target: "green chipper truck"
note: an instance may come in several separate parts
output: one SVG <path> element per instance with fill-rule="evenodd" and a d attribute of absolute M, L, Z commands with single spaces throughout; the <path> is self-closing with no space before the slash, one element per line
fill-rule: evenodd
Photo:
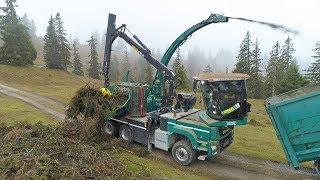
<path fill-rule="evenodd" d="M 301 162 L 310 161 L 315 161 L 314 166 L 319 174 L 320 162 L 320 84 L 316 84 L 308 86 L 283 94 L 267 99 L 266 108 L 269 115 L 276 130 L 277 136 L 281 143 L 287 158 L 292 167 L 299 168 Z"/>
<path fill-rule="evenodd" d="M 234 127 L 247 124 L 247 115 L 250 110 L 250 105 L 247 101 L 246 80 L 250 77 L 244 74 L 220 73 L 200 74 L 193 78 L 193 87 L 194 93 L 178 93 L 175 88 L 179 81 L 171 70 L 167 67 L 175 51 L 196 31 L 210 24 L 229 22 L 229 17 L 217 14 L 212 14 L 206 19 L 194 25 L 181 34 L 169 47 L 160 61 L 154 58 L 149 50 L 137 36 L 129 37 L 125 32 L 129 32 L 125 24 L 115 27 L 116 15 L 109 14 L 103 65 L 103 72 L 105 81 L 104 88 L 113 91 L 119 88 L 125 89 L 128 99 L 117 111 L 116 116 L 106 117 L 104 131 L 111 135 L 118 136 L 121 141 L 128 143 L 135 141 L 147 145 L 149 150 L 153 147 L 167 151 L 171 151 L 176 162 L 182 165 L 190 165 L 196 158 L 211 157 L 221 152 L 233 142 Z M 319 170 L 320 148 L 320 85 L 313 85 L 267 99 L 266 107 L 289 162 L 293 167 L 298 168 L 300 162 L 315 160 L 315 168 Z M 110 85 L 109 79 L 112 45 L 114 41 L 118 36 L 139 52 L 157 71 L 156 76 L 152 85 L 146 85 L 128 82 L 122 82 L 116 86 Z M 202 109 L 193 108 L 197 100 L 196 95 L 201 97 L 197 99 L 204 105 Z"/>
<path fill-rule="evenodd" d="M 247 101 L 246 85 L 246 81 L 249 77 L 244 74 L 223 73 L 217 74 L 202 74 L 194 78 L 193 85 L 195 93 L 178 93 L 175 88 L 179 80 L 175 78 L 174 74 L 167 66 L 176 49 L 182 44 L 195 32 L 203 27 L 213 23 L 228 22 L 228 17 L 216 14 L 211 14 L 209 18 L 193 26 L 180 35 L 171 45 L 166 52 L 161 61 L 158 60 L 153 57 L 150 50 L 145 46 L 137 36 L 130 37 L 126 34 L 127 30 L 126 25 L 122 25 L 116 29 L 115 25 L 116 15 L 110 14 L 109 16 L 103 65 L 103 69 L 105 81 L 104 87 L 112 91 L 113 89 L 109 82 L 109 72 L 111 60 L 110 58 L 113 41 L 117 38 L 121 38 L 140 53 L 148 63 L 150 63 L 157 71 L 153 85 L 148 86 L 136 83 L 126 82 L 122 82 L 116 86 L 126 90 L 128 95 L 128 99 L 124 105 L 118 109 L 116 115 L 105 119 L 105 132 L 111 135 L 118 136 L 120 140 L 126 143 L 137 142 L 147 145 L 149 150 L 153 147 L 167 151 L 171 151 L 172 155 L 176 162 L 182 165 L 190 165 L 196 158 L 203 159 L 206 157 L 211 157 L 219 153 L 229 146 L 233 140 L 233 127 L 247 124 L 247 114 L 250 110 L 250 105 Z M 203 105 L 204 109 L 198 109 L 194 108 L 197 93 L 203 97 L 199 99 Z"/>

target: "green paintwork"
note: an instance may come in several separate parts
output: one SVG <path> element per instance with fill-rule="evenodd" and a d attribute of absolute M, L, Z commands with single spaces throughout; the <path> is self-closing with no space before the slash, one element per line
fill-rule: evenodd
<path fill-rule="evenodd" d="M 126 96 L 127 94 L 127 98 L 126 100 L 123 104 L 116 108 L 116 110 L 115 115 L 118 116 L 126 115 L 128 113 L 129 109 L 129 102 L 131 98 L 131 92 L 129 91 L 127 91 Z M 110 93 L 114 93 L 118 91 L 120 87 L 123 87 L 123 84 L 112 84 L 107 88 L 112 92 Z"/>
<path fill-rule="evenodd" d="M 217 153 L 217 149 L 216 147 L 213 151 L 212 146 L 213 146 L 217 144 L 214 140 L 218 141 L 220 138 L 219 133 L 217 128 L 215 128 L 211 129 L 210 127 L 198 126 L 196 125 L 174 120 L 169 120 L 167 124 L 167 131 L 173 134 L 176 134 L 184 136 L 188 138 L 188 139 L 191 143 L 194 149 L 205 151 L 207 151 L 207 155 L 209 156 L 213 156 L 213 154 Z"/>
<path fill-rule="evenodd" d="M 179 126 L 171 124 L 168 125 L 170 125 L 170 129 L 171 130 L 167 131 L 173 134 L 179 134 L 184 136 L 188 138 L 192 144 L 193 148 L 196 149 L 197 149 L 199 145 L 197 139 L 197 135 L 193 130 L 189 129 Z"/>
<path fill-rule="evenodd" d="M 208 156 L 211 156 L 215 154 L 220 152 L 224 147 L 220 147 L 221 143 L 228 145 L 232 143 L 233 137 L 233 129 L 227 129 L 226 135 L 220 131 L 226 127 L 230 127 L 247 124 L 247 117 L 239 120 L 231 120 L 226 121 L 222 119 L 218 121 L 211 118 L 206 114 L 206 110 L 202 111 L 195 111 L 190 113 L 185 116 L 178 118 L 170 118 L 171 114 L 164 119 L 167 120 L 167 131 L 171 134 L 178 134 L 187 137 L 191 141 L 193 148 L 199 150 L 203 151 L 207 151 Z M 191 35 L 200 29 L 210 24 L 215 23 L 228 22 L 228 17 L 221 15 L 215 14 L 211 14 L 207 19 L 195 25 L 188 29 L 179 36 L 170 46 L 167 50 L 162 58 L 161 62 L 164 66 L 168 66 L 169 62 L 177 48 L 181 46 Z M 161 100 L 163 96 L 162 91 L 163 93 L 164 81 L 163 72 L 158 71 L 153 86 L 148 87 L 147 92 L 147 111 L 149 112 L 161 109 Z"/>
<path fill-rule="evenodd" d="M 299 168 L 300 161 L 302 162 L 320 159 L 320 88 L 320 84 L 316 85 L 308 86 L 291 92 L 267 99 L 267 103 L 266 108 L 274 126 L 278 137 L 282 145 L 287 158 L 290 164 L 295 168 Z"/>
<path fill-rule="evenodd" d="M 153 94 L 153 89 L 151 85 L 147 90 L 147 111 L 150 112 L 154 111 L 160 108 L 161 106 L 161 99 L 157 98 L 158 97 Z"/>
<path fill-rule="evenodd" d="M 211 14 L 207 19 L 200 22 L 191 27 L 181 34 L 170 46 L 166 51 L 163 57 L 162 58 L 161 63 L 166 66 L 168 65 L 171 58 L 174 53 L 178 47 L 179 47 L 194 33 L 200 29 L 204 27 L 213 23 L 229 22 L 228 21 L 228 17 L 222 15 L 216 14 Z M 162 88 L 163 84 L 163 73 L 158 71 L 156 74 L 154 89 L 153 95 L 154 94 L 155 95 L 157 99 L 161 99 Z"/>
<path fill-rule="evenodd" d="M 241 125 L 246 124 L 246 118 L 236 121 L 227 121 L 223 122 L 215 120 L 206 115 L 206 111 L 194 111 L 196 112 L 179 118 L 174 118 L 169 116 L 165 116 L 167 119 L 167 131 L 172 134 L 176 134 L 184 136 L 188 138 L 192 144 L 193 148 L 198 150 L 207 151 L 207 156 L 212 156 L 215 154 L 220 152 L 220 148 L 216 146 L 220 143 L 219 142 L 226 138 L 231 145 L 233 138 L 233 130 L 227 131 L 229 132 L 221 136 L 220 129 L 222 127 L 234 126 L 232 125 L 228 125 L 228 122 L 233 122 L 230 124 Z"/>
<path fill-rule="evenodd" d="M 233 126 L 246 125 L 247 123 L 247 117 L 243 117 L 242 119 L 234 119 L 236 120 L 228 119 L 223 119 L 219 120 L 219 121 L 212 118 L 208 116 L 206 111 L 201 111 L 200 113 L 199 111 L 199 116 L 200 120 L 204 121 L 208 126 L 213 127 L 219 127 L 223 126 L 224 127 L 229 126 Z"/>

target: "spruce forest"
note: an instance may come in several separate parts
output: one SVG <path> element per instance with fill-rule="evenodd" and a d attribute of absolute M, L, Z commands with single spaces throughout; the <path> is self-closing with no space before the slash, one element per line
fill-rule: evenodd
<path fill-rule="evenodd" d="M 238 53 L 233 67 L 216 67 L 218 53 L 215 58 L 211 54 L 207 55 L 197 47 L 187 52 L 178 49 L 173 59 L 169 65 L 179 81 L 178 89 L 190 89 L 192 77 L 203 72 L 207 73 L 216 72 L 227 72 L 244 73 L 251 76 L 247 83 L 248 95 L 250 98 L 261 99 L 286 92 L 306 85 L 310 83 L 320 83 L 320 41 L 316 43 L 313 50 L 314 54 L 309 55 L 313 60 L 308 69 L 301 69 L 297 63 L 298 59 L 295 56 L 295 47 L 294 42 L 288 35 L 283 43 L 275 39 L 274 44 L 270 49 L 267 57 L 262 57 L 260 46 L 263 42 L 259 42 L 259 37 L 252 38 L 249 31 L 244 35 L 243 41 L 239 43 Z M 21 17 L 18 16 L 15 9 L 16 4 L 16 0 L 7 0 L 7 6 L 0 9 L 5 13 L 1 17 L 1 32 L 0 63 L 9 65 L 20 66 L 27 66 L 32 65 L 43 66 L 50 69 L 57 69 L 82 76 L 88 76 L 95 79 L 102 79 L 102 74 L 101 65 L 103 58 L 105 36 L 96 32 L 84 42 L 80 43 L 78 38 L 70 39 L 71 35 L 67 33 L 64 27 L 63 16 L 58 12 L 48 17 L 48 22 L 46 32 L 43 37 L 37 35 L 37 28 L 33 20 L 28 18 L 27 14 Z M 156 72 L 154 68 L 144 60 L 144 58 L 133 49 L 120 40 L 116 40 L 116 45 L 113 46 L 111 66 L 111 80 L 115 82 L 121 81 L 128 75 L 128 81 L 149 84 L 153 84 L 153 78 Z M 156 59 L 161 60 L 163 53 L 159 49 L 152 50 L 152 54 Z M 198 65 L 198 61 L 203 61 L 205 65 Z"/>
<path fill-rule="evenodd" d="M 278 0 L 259 1 L 249 0 L 169 1 L 111 1 L 44 0 L 40 1 L 0 0 L 0 179 L 137 179 L 141 180 L 162 179 L 241 179 L 320 179 L 320 41 L 318 19 L 320 2 L 313 0 L 306 2 L 284 0 L 280 4 Z M 212 8 L 222 8 L 222 12 Z"/>

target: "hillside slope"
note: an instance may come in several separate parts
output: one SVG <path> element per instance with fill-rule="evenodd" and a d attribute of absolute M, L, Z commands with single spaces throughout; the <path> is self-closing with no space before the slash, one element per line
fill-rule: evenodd
<path fill-rule="evenodd" d="M 11 138 L 11 134 L 20 138 L 27 142 L 36 142 L 26 146 L 18 144 L 13 146 L 1 146 L 0 152 L 10 152 L 10 149 L 27 149 L 31 151 L 36 147 L 52 146 L 55 144 L 40 144 L 46 141 L 45 137 L 50 136 L 56 140 L 71 141 L 67 139 L 61 139 L 60 134 L 46 135 L 47 131 L 46 127 L 35 124 L 39 122 L 50 126 L 49 132 L 57 131 L 51 128 L 59 128 L 64 124 L 59 124 L 55 119 L 26 103 L 19 100 L 8 97 L 0 93 L 0 100 L 1 104 L 0 113 L 0 133 L 3 133 L 5 140 L 0 142 L 7 143 L 7 137 Z M 18 67 L 0 66 L 0 84 L 2 83 L 53 98 L 58 99 L 66 104 L 68 100 L 79 87 L 89 82 L 97 84 L 98 81 L 83 77 L 79 77 L 55 70 L 50 70 L 34 67 L 30 67 L 22 68 Z M 114 162 L 120 163 L 122 173 L 116 169 L 113 173 L 120 173 L 120 179 L 127 176 L 136 179 L 155 179 L 159 178 L 182 179 L 215 179 L 216 175 L 211 172 L 204 174 L 193 169 L 185 170 L 181 166 L 157 159 L 136 156 L 141 151 L 145 151 L 143 149 L 119 150 L 115 153 L 111 151 L 103 152 L 98 149 L 96 150 L 103 155 L 102 157 L 98 154 L 97 160 L 101 161 L 112 162 L 104 155 L 112 152 L 112 157 Z M 42 172 L 43 168 L 46 171 L 52 168 L 56 176 L 67 178 L 74 177 L 81 177 L 82 173 L 77 176 L 65 174 L 60 172 L 65 168 L 80 168 L 72 166 L 75 164 L 69 164 L 70 162 L 52 159 L 43 154 L 46 148 L 42 149 L 37 148 L 36 154 L 37 158 L 45 158 L 46 161 L 57 163 L 58 164 L 41 164 L 43 167 L 39 169 L 35 167 L 31 167 L 36 173 L 31 172 L 25 173 L 24 166 L 33 166 L 28 162 L 24 162 L 25 157 L 20 156 L 21 152 L 17 151 L 6 158 L 5 153 L 0 159 L 4 166 L 0 165 L 0 178 L 18 177 L 25 178 L 31 177 L 38 178 L 50 177 L 52 172 Z M 95 170 L 94 176 L 98 177 L 101 175 L 106 175 L 104 170 L 105 166 L 89 162 L 93 164 L 85 166 Z M 30 139 L 30 129 L 46 130 L 44 134 L 43 140 L 34 138 L 38 140 Z M 75 142 L 72 140 L 71 142 L 91 150 L 99 147 L 95 144 L 92 145 L 82 141 Z M 69 149 L 75 153 L 81 149 Z M 70 94 L 62 93 L 63 90 L 67 90 Z M 54 88 L 48 88 L 47 84 L 51 84 Z M 88 157 L 81 157 L 89 154 L 80 155 L 76 155 L 82 158 Z M 58 77 L 53 79 L 49 77 L 54 76 Z M 75 86 L 71 84 L 78 82 Z M 63 147 L 67 149 L 73 147 Z M 112 173 L 110 177 L 115 176 Z M 12 143 L 15 138 L 13 140 L 9 139 Z M 9 130 L 6 126 L 10 126 Z M 107 169 L 107 173 L 111 172 Z"/>
<path fill-rule="evenodd" d="M 61 101 L 66 102 L 73 96 L 75 91 L 85 84 L 89 83 L 98 84 L 96 85 L 102 84 L 97 80 L 86 77 L 77 76 L 70 73 L 65 72 L 58 70 L 47 69 L 33 66 L 25 67 L 17 67 L 0 65 L 0 82 L 19 89 L 31 92 L 35 92 L 39 94 L 53 98 Z"/>
<path fill-rule="evenodd" d="M 87 83 L 101 84 L 101 82 L 90 78 L 77 76 L 57 70 L 52 70 L 36 67 L 13 67 L 0 65 L 0 83 L 6 84 L 17 88 L 53 98 L 61 101 L 67 103 L 77 89 Z M 235 139 L 233 144 L 229 147 L 228 151 L 239 154 L 266 159 L 277 162 L 281 162 L 285 163 L 286 161 L 282 148 L 277 138 L 264 107 L 264 100 L 250 100 L 252 107 L 252 111 L 249 116 L 250 121 L 249 125 L 235 128 Z"/>
<path fill-rule="evenodd" d="M 57 125 L 57 121 L 52 120 L 51 116 L 42 112 L 26 103 L 16 99 L 9 97 L 6 96 L 0 93 L 0 100 L 1 104 L 0 113 L 0 123 L 8 126 L 12 126 L 16 125 L 20 123 L 27 123 L 34 124 L 40 122 L 44 124 L 45 125 Z"/>

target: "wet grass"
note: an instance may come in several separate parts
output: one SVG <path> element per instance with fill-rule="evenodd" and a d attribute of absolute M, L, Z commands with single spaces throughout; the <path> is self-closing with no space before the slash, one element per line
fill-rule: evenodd
<path fill-rule="evenodd" d="M 51 116 L 44 113 L 40 111 L 36 108 L 28 104 L 21 101 L 4 95 L 0 93 L 0 123 L 2 123 L 9 126 L 12 126 L 23 123 L 35 124 L 40 122 L 46 125 L 58 125 L 57 121 L 53 120 Z"/>
<path fill-rule="evenodd" d="M 43 68 L 33 67 L 13 67 L 0 65 L 0 83 L 4 83 L 10 86 L 44 95 L 67 103 L 73 95 L 80 87 L 89 82 L 92 82 L 99 85 L 102 82 L 83 77 L 77 76 L 57 70 L 48 70 Z M 264 104 L 264 100 L 250 100 L 252 111 L 249 115 L 249 124 L 245 126 L 235 128 L 235 136 L 234 143 L 227 150 L 235 153 L 270 160 L 272 161 L 286 163 L 286 159 L 280 143 L 276 136 L 275 131 L 265 110 Z M 204 108 L 198 102 L 197 107 Z"/>
<path fill-rule="evenodd" d="M 64 72 L 62 71 L 36 67 L 32 66 L 28 67 L 19 67 L 0 65 L 0 83 L 1 83 L 23 90 L 37 93 L 41 95 L 47 96 L 58 100 L 66 102 L 70 100 L 78 89 L 89 82 L 93 84 L 101 84 L 101 81 L 91 79 L 91 78 L 74 75 L 70 73 Z"/>
<path fill-rule="evenodd" d="M 104 178 L 109 177 L 124 179 L 183 179 L 213 179 L 216 177 L 203 175 L 199 172 L 185 169 L 176 164 L 169 164 L 151 156 L 140 157 L 142 153 L 133 154 L 123 150 L 115 150 L 107 144 L 107 151 L 101 151 L 101 148 L 106 148 L 104 144 L 91 144 L 82 140 L 64 139 L 61 134 L 54 132 L 59 130 L 61 124 L 56 122 L 51 116 L 42 112 L 30 105 L 19 100 L 0 94 L 0 129 L 13 128 L 7 131 L 13 132 L 6 136 L 14 139 L 0 140 L 5 144 L 10 144 L 10 147 L 0 146 L 0 152 L 14 152 L 7 158 L 4 156 L 0 158 L 3 162 L 0 167 L 0 179 L 13 178 L 47 178 L 51 176 L 65 178 L 80 178 L 88 175 L 88 177 L 104 175 Z M 60 100 L 66 103 L 73 96 L 75 91 L 86 83 L 92 81 L 88 78 L 75 76 L 70 74 L 54 70 L 47 70 L 42 68 L 32 67 L 21 67 L 0 66 L 0 83 L 4 83 L 10 86 Z M 69 158 L 77 158 L 73 161 L 84 159 L 91 162 L 88 164 L 81 164 L 81 168 L 72 162 L 66 162 L 61 159 L 55 159 L 48 156 L 46 150 L 50 149 L 59 141 L 59 145 L 64 145 L 64 147 L 58 146 L 58 151 L 68 151 L 72 153 Z M 114 171 L 104 170 L 104 164 L 113 162 L 118 163 L 121 171 L 115 169 Z M 25 157 L 19 155 L 23 154 L 20 150 L 28 152 L 34 152 L 31 161 L 25 161 Z M 31 133 L 37 129 L 41 132 L 41 139 L 37 136 L 31 139 Z M 96 160 L 85 159 L 92 155 L 84 152 L 94 152 Z M 23 143 L 15 143 L 15 141 L 23 138 Z M 32 165 L 37 162 L 40 167 L 40 169 Z M 77 172 L 73 171 L 71 174 L 71 169 L 77 169 Z M 52 154 L 56 157 L 55 151 L 50 154 Z M 50 137 L 50 143 L 46 140 Z M 13 151 L 13 149 L 19 149 L 19 151 Z M 80 155 L 78 151 L 85 153 Z M 114 173 L 120 174 L 117 177 Z M 61 154 L 57 151 L 59 157 Z M 28 168 L 33 170 L 27 171 Z M 92 82 L 97 83 L 97 81 Z M 90 137 L 85 138 L 90 139 Z"/>
<path fill-rule="evenodd" d="M 56 128 L 40 124 L 30 125 L 18 125 L 10 127 L 0 125 L 0 178 L 4 179 L 105 179 L 153 179 L 152 175 L 143 170 L 142 173 L 131 172 L 121 160 L 117 158 L 118 150 L 110 138 L 101 136 L 95 133 L 94 127 L 88 120 L 84 125 L 80 122 L 65 123 L 61 126 Z M 92 135 L 97 138 L 92 140 Z"/>
<path fill-rule="evenodd" d="M 251 111 L 249 114 L 249 121 L 248 125 L 244 126 L 239 126 L 235 127 L 234 143 L 226 150 L 234 153 L 248 156 L 260 158 L 283 163 L 287 163 L 285 155 L 281 145 L 277 138 L 276 133 L 274 129 L 270 119 L 265 109 L 264 100 L 250 99 L 248 103 L 251 103 Z M 198 101 L 196 105 L 197 108 L 203 108 L 203 104 L 198 103 L 201 101 Z M 198 93 L 197 98 L 198 99 L 202 98 Z"/>
<path fill-rule="evenodd" d="M 277 162 L 286 163 L 287 161 L 283 150 L 279 140 L 277 138 L 275 130 L 267 113 L 264 106 L 264 100 L 255 100 L 251 99 L 248 101 L 252 104 L 251 108 L 251 112 L 249 114 L 249 124 L 245 126 L 237 127 L 235 129 L 235 139 L 233 143 L 228 150 L 232 152 L 244 155 L 266 159 Z"/>
<path fill-rule="evenodd" d="M 213 180 L 214 179 L 218 179 L 214 176 L 209 176 L 201 173 L 195 170 L 189 170 L 185 167 L 180 166 L 175 163 L 170 163 L 160 158 L 159 159 L 153 156 L 141 157 L 138 156 L 127 152 L 122 152 L 119 156 L 126 165 L 129 170 L 137 173 L 142 174 L 146 172 L 152 173 L 154 177 L 158 179 L 209 179 Z"/>
<path fill-rule="evenodd" d="M 136 148 L 119 148 L 114 138 L 110 139 L 101 139 L 94 130 L 92 123 L 86 123 L 80 127 L 78 123 L 69 124 L 63 123 L 55 123 L 55 120 L 33 107 L 17 100 L 4 96 L 0 94 L 0 103 L 6 108 L 1 108 L 0 113 L 0 175 L 0 179 L 6 179 L 10 178 L 25 179 L 32 178 L 37 179 L 60 178 L 73 179 L 91 178 L 132 179 L 211 179 L 215 178 L 202 175 L 196 171 L 185 170 L 177 164 L 168 163 L 144 153 L 145 146 L 133 146 Z"/>

